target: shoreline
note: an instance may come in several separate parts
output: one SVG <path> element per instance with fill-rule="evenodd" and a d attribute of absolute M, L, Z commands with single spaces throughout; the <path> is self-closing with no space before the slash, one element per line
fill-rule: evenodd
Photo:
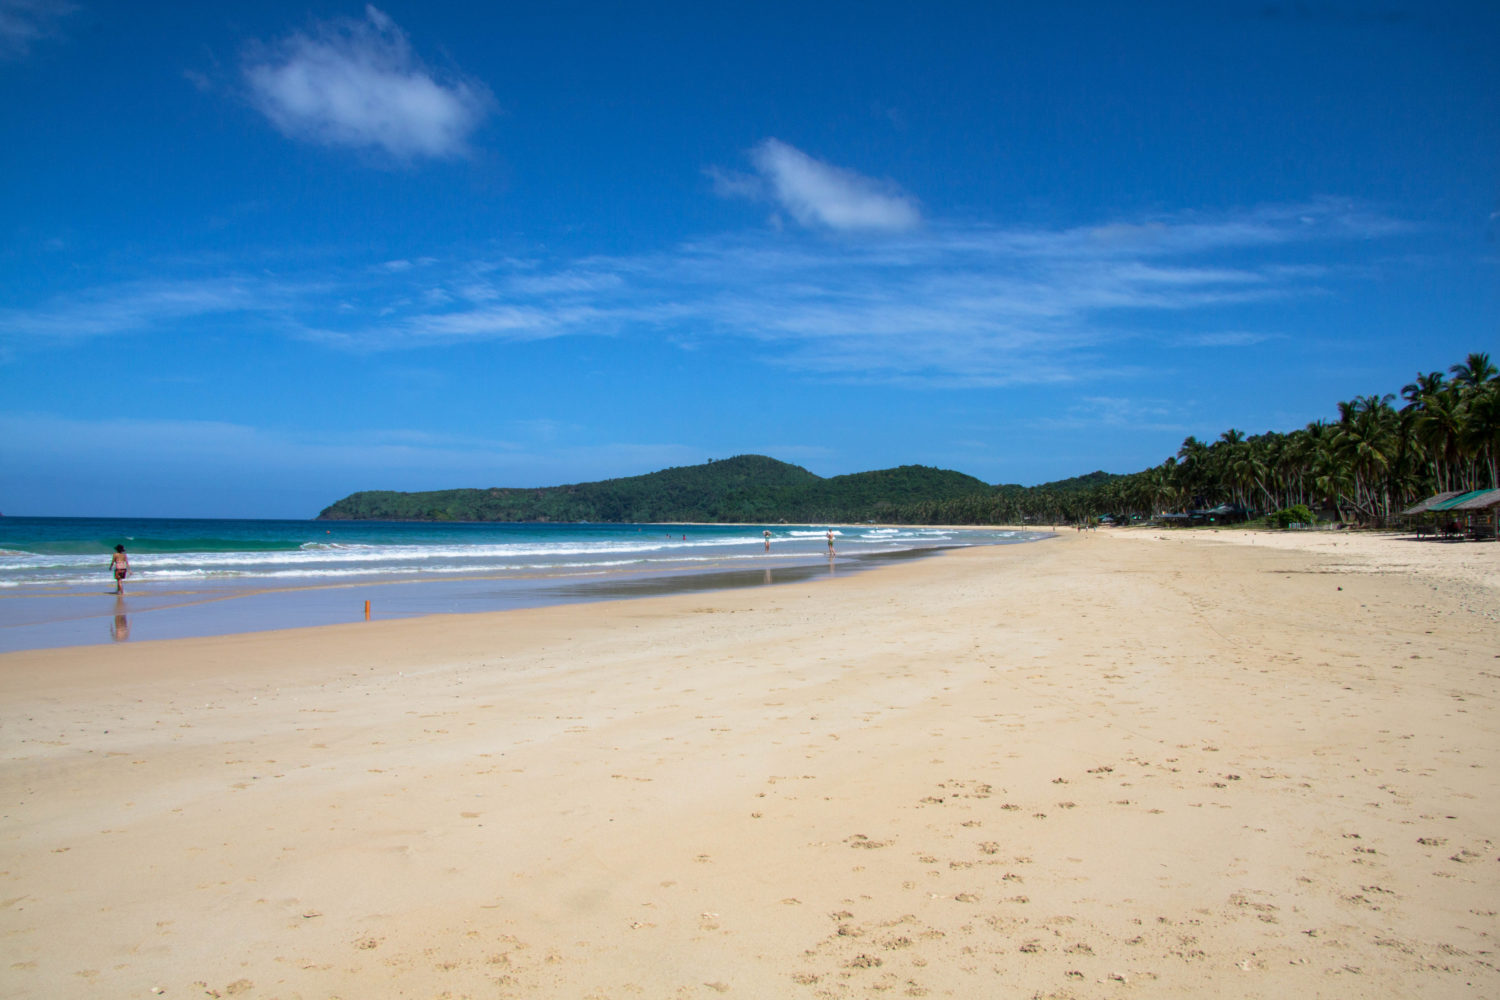
<path fill-rule="evenodd" d="M 468 576 L 422 580 L 397 579 L 273 586 L 228 586 L 212 590 L 198 589 L 136 591 L 107 604 L 99 595 L 64 594 L 0 595 L 0 614 L 10 617 L 27 602 L 39 603 L 52 617 L 0 623 L 0 656 L 35 649 L 100 646 L 115 643 L 233 636 L 359 622 L 368 601 L 373 620 L 409 620 L 437 614 L 480 614 L 557 605 L 582 605 L 647 595 L 707 593 L 727 589 L 763 586 L 879 570 L 889 563 L 935 555 L 952 547 L 932 546 L 885 553 L 862 553 L 829 560 L 788 556 L 754 568 L 681 567 L 654 571 L 612 569 L 559 575 Z"/>
<path fill-rule="evenodd" d="M 564 525 L 539 535 L 506 531 L 500 534 L 369 532 L 310 542 L 283 531 L 279 521 L 268 532 L 247 521 L 222 521 L 202 530 L 223 532 L 223 538 L 174 538 L 169 527 L 157 538 L 146 521 L 127 525 L 153 543 L 136 547 L 137 564 L 123 596 L 98 588 L 93 566 L 65 548 L 79 540 L 66 534 L 29 540 L 38 554 L 20 552 L 0 584 L 0 654 L 26 649 L 241 633 L 369 620 L 607 600 L 642 592 L 686 592 L 783 582 L 816 574 L 861 571 L 881 564 L 890 554 L 966 544 L 1016 543 L 1041 533 L 977 528 L 967 532 L 941 528 L 878 529 L 863 525 L 840 525 L 837 557 L 824 550 L 822 528 L 790 526 L 763 548 L 759 531 L 752 540 L 739 528 L 686 529 L 682 526 L 655 525 L 668 539 L 641 537 L 638 532 Z"/>
<path fill-rule="evenodd" d="M 1499 811 L 1488 776 L 1499 762 L 1492 561 L 1451 568 L 1368 540 L 1332 551 L 1280 542 L 1130 536 L 1099 531 L 1028 546 L 974 547 L 824 582 L 152 643 L 21 652 L 0 655 L 8 850 L 0 925 L 12 957 L 0 976 L 6 995 L 330 995 L 650 996 L 1078 995 L 1379 997 L 1494 994 Z"/>

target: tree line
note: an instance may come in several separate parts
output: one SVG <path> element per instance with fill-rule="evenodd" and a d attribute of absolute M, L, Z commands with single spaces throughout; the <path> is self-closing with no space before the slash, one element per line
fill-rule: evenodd
<path fill-rule="evenodd" d="M 1157 466 L 1129 475 L 1109 477 L 1080 489 L 998 487 L 989 495 L 913 505 L 901 514 L 917 523 L 1067 523 L 1105 514 L 1142 516 L 1227 505 L 1262 513 L 1303 505 L 1343 520 L 1372 525 L 1385 525 L 1401 510 L 1437 492 L 1500 488 L 1500 374 L 1487 353 L 1472 353 L 1446 371 L 1421 372 L 1396 395 L 1366 395 L 1338 403 L 1336 420 L 1316 420 L 1297 430 L 1252 435 L 1231 427 L 1210 443 L 1189 435 L 1175 454 Z"/>
<path fill-rule="evenodd" d="M 1343 520 L 1380 526 L 1412 504 L 1438 491 L 1500 488 L 1500 374 L 1487 353 L 1473 353 L 1447 370 L 1420 373 L 1396 395 L 1366 395 L 1338 403 L 1336 420 L 1316 420 L 1297 430 L 1251 435 L 1231 427 L 1209 443 L 1191 435 L 1162 464 L 1127 476 L 1098 472 L 1041 486 L 991 485 L 957 472 L 915 465 L 823 479 L 803 468 L 763 456 L 749 455 L 614 480 L 532 489 L 502 488 L 418 492 L 366 491 L 350 495 L 325 509 L 319 518 L 400 520 L 803 523 L 873 521 L 919 524 L 1066 524 L 1104 515 L 1143 517 L 1226 505 L 1259 514 L 1301 507 Z"/>

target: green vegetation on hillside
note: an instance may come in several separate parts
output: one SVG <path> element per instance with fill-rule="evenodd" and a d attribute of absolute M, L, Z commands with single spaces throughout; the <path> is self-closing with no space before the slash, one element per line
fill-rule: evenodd
<path fill-rule="evenodd" d="M 827 478 L 765 456 L 746 456 L 607 481 L 533 489 L 465 489 L 415 493 L 380 491 L 356 493 L 322 511 L 321 519 L 663 522 L 850 522 L 871 520 L 919 524 L 1062 524 L 1104 514 L 1143 516 L 1226 504 L 1267 513 L 1302 506 L 1368 524 L 1383 524 L 1405 507 L 1437 491 L 1500 487 L 1500 376 L 1487 353 L 1473 353 L 1447 372 L 1421 373 L 1400 391 L 1405 406 L 1393 407 L 1394 395 L 1368 395 L 1337 404 L 1337 421 L 1316 420 L 1300 430 L 1249 435 L 1231 428 L 1210 444 L 1188 436 L 1177 453 L 1158 466 L 1128 476 L 1098 472 L 1037 486 L 991 485 L 957 472 L 913 466 Z"/>
<path fill-rule="evenodd" d="M 535 489 L 497 488 L 415 492 L 371 491 L 355 493 L 325 509 L 319 519 L 483 521 L 710 522 L 840 521 L 886 519 L 905 506 L 924 500 L 947 500 L 990 489 L 979 479 L 950 471 L 914 466 L 821 479 L 806 469 L 762 456 L 739 456 L 695 466 L 673 468 L 635 477 Z"/>

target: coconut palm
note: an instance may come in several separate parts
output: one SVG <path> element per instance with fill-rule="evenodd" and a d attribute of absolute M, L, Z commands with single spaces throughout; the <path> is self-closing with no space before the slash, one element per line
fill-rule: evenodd
<path fill-rule="evenodd" d="M 1390 491 L 1387 476 L 1399 444 L 1395 411 L 1390 406 L 1393 395 L 1365 396 L 1337 404 L 1340 418 L 1334 433 L 1334 454 L 1347 468 L 1347 480 L 1354 488 L 1346 496 L 1358 515 L 1367 520 L 1382 519 L 1390 513 Z"/>
<path fill-rule="evenodd" d="M 1491 361 L 1489 354 L 1484 352 L 1469 353 L 1464 363 L 1451 366 L 1449 370 L 1456 383 L 1468 389 L 1478 389 L 1486 383 L 1495 379 L 1500 372 Z"/>
<path fill-rule="evenodd" d="M 1423 397 L 1441 391 L 1444 387 L 1444 374 L 1435 371 L 1424 374 L 1419 372 L 1415 381 L 1404 386 L 1401 391 L 1401 397 L 1407 401 L 1407 405 L 1402 408 L 1403 412 L 1415 409 L 1420 409 Z"/>
<path fill-rule="evenodd" d="M 1500 380 L 1493 376 L 1467 394 L 1462 407 L 1462 424 L 1459 434 L 1460 448 L 1470 461 L 1474 474 L 1470 481 L 1471 488 L 1500 487 L 1500 420 Z"/>

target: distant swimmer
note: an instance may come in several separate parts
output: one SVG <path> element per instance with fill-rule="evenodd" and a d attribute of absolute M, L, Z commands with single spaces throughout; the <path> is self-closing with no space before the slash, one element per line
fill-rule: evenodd
<path fill-rule="evenodd" d="M 123 545 L 116 545 L 111 561 L 111 567 L 116 584 L 116 594 L 123 594 L 123 584 L 129 572 L 129 562 Z"/>
<path fill-rule="evenodd" d="M 769 551 L 772 534 L 768 529 L 763 531 L 765 551 Z"/>

